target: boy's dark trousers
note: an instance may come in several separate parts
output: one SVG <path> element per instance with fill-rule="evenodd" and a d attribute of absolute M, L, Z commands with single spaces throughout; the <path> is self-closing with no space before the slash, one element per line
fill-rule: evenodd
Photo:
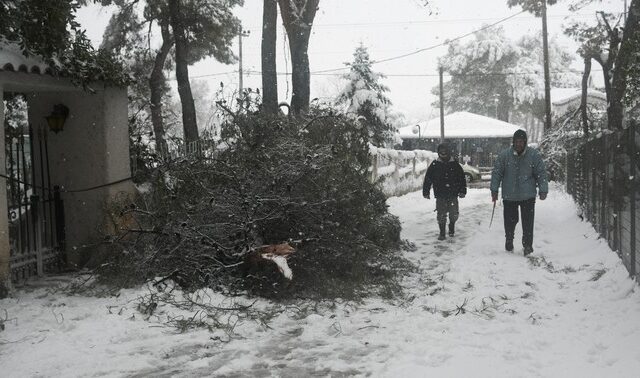
<path fill-rule="evenodd" d="M 521 201 L 513 201 L 503 200 L 504 212 L 504 220 L 505 236 L 507 241 L 513 241 L 515 229 L 519 219 L 518 209 L 520 209 L 520 215 L 522 219 L 522 227 L 523 233 L 522 242 L 523 246 L 532 246 L 533 242 L 533 231 L 535 207 L 535 197 L 530 199 Z"/>
<path fill-rule="evenodd" d="M 457 221 L 459 214 L 459 209 L 458 200 L 457 196 L 452 198 L 436 198 L 437 221 L 438 221 L 441 236 L 444 236 L 447 217 L 447 213 L 449 216 L 449 235 L 453 236 L 454 233 L 455 223 Z"/>

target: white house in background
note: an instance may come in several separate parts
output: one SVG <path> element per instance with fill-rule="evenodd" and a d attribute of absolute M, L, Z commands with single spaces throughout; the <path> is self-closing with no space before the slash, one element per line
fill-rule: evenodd
<path fill-rule="evenodd" d="M 551 91 L 551 98 L 552 112 L 555 116 L 559 116 L 571 111 L 579 108 L 581 103 L 582 89 L 580 88 L 553 88 Z M 590 88 L 587 90 L 587 104 L 591 105 L 603 111 L 606 111 L 607 105 L 607 101 L 606 94 L 600 91 Z"/>
<path fill-rule="evenodd" d="M 42 274 L 49 265 L 55 265 L 60 258 L 72 266 L 81 265 L 88 260 L 90 251 L 85 247 L 102 238 L 106 220 L 105 206 L 110 199 L 121 193 L 133 194 L 133 184 L 127 180 L 131 175 L 130 167 L 126 88 L 106 87 L 99 83 L 91 84 L 96 93 L 89 93 L 64 78 L 54 77 L 45 62 L 33 57 L 25 58 L 16 47 L 3 44 L 0 48 L 0 92 L 5 100 L 16 94 L 24 95 L 28 108 L 28 121 L 19 127 L 10 129 L 0 128 L 0 140 L 7 142 L 0 150 L 0 173 L 9 178 L 0 180 L 0 287 L 0 298 L 11 284 L 35 274 Z M 48 121 L 58 122 L 66 118 L 62 131 L 52 132 Z M 4 106 L 0 106 L 0 120 L 5 124 Z M 94 188 L 122 180 L 119 184 Z"/>
<path fill-rule="evenodd" d="M 460 159 L 466 155 L 471 156 L 471 165 L 482 166 L 491 166 L 497 153 L 511 144 L 513 135 L 515 131 L 523 127 L 492 118 L 468 112 L 455 112 L 444 117 L 444 130 L 445 142 L 452 145 Z M 423 149 L 435 151 L 437 146 L 440 142 L 440 118 L 435 118 L 427 122 L 420 122 L 415 125 L 409 125 L 398 129 L 399 136 L 403 141 L 403 149 L 411 150 L 416 149 Z"/>

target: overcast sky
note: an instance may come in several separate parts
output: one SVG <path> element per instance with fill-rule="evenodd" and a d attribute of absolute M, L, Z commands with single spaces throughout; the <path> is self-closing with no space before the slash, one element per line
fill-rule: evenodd
<path fill-rule="evenodd" d="M 368 47 L 372 60 L 380 60 L 409 53 L 453 39 L 520 12 L 520 8 L 508 8 L 505 0 L 431 0 L 431 13 L 417 0 L 321 0 L 314 24 L 309 50 L 311 71 L 321 71 L 344 67 L 344 63 L 351 61 L 354 49 L 361 43 Z M 410 121 L 432 117 L 429 105 L 434 99 L 429 90 L 437 84 L 437 58 L 446 53 L 446 45 L 403 58 L 374 65 L 374 69 L 389 76 L 383 81 L 390 89 L 389 95 L 396 110 L 402 112 Z M 243 39 L 244 87 L 260 88 L 261 84 L 259 73 L 262 9 L 262 0 L 245 0 L 245 6 L 237 9 L 236 13 L 250 34 Z M 190 74 L 195 79 L 208 82 L 215 91 L 221 81 L 229 89 L 238 87 L 238 65 L 226 65 L 207 59 L 191 67 Z M 588 22 L 595 21 L 594 7 L 585 8 L 576 13 L 570 13 L 562 2 L 549 8 L 549 32 L 571 51 L 577 47 L 562 35 L 562 25 L 570 17 Z M 500 23 L 510 37 L 515 39 L 524 34 L 540 34 L 541 21 L 530 14 L 524 13 Z M 95 6 L 80 12 L 79 19 L 94 42 L 98 44 L 110 13 Z M 311 85 L 312 97 L 326 98 L 335 95 L 341 86 L 338 72 L 313 76 Z M 278 44 L 278 72 L 290 72 L 290 61 L 285 59 L 285 39 L 280 25 Z M 291 97 L 291 83 L 285 74 L 279 77 L 280 101 Z M 602 0 L 603 4 L 610 10 L 623 11 L 625 0 Z M 461 42 L 472 40 L 473 36 L 466 36 Z M 574 69 L 582 68 L 578 61 Z M 237 43 L 234 47 L 237 55 Z"/>

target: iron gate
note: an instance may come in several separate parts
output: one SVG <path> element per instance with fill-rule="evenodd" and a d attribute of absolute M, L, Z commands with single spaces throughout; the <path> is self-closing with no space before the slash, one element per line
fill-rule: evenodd
<path fill-rule="evenodd" d="M 30 124 L 28 127 L 5 127 L 5 144 L 7 160 L 7 191 L 10 241 L 10 265 L 12 281 L 18 283 L 30 277 L 58 270 L 61 265 L 61 252 L 64 248 L 64 217 L 59 188 L 51 186 L 46 135 L 42 134 L 34 144 L 33 129 Z"/>

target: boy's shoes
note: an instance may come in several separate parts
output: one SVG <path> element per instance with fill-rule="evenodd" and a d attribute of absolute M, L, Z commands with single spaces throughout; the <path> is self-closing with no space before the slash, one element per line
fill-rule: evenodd
<path fill-rule="evenodd" d="M 513 244 L 513 240 L 511 240 L 507 239 L 505 243 L 505 250 L 509 252 L 513 252 L 514 247 Z"/>
<path fill-rule="evenodd" d="M 449 230 L 448 235 L 451 237 L 453 237 L 455 233 L 455 223 L 450 223 L 449 226 Z"/>
<path fill-rule="evenodd" d="M 528 256 L 529 254 L 533 253 L 534 250 L 533 250 L 532 246 L 528 245 L 526 246 L 524 246 L 524 256 Z"/>
<path fill-rule="evenodd" d="M 439 240 L 444 240 L 446 239 L 445 235 L 446 225 L 445 223 L 439 223 L 439 229 L 440 233 L 438 239 Z"/>

